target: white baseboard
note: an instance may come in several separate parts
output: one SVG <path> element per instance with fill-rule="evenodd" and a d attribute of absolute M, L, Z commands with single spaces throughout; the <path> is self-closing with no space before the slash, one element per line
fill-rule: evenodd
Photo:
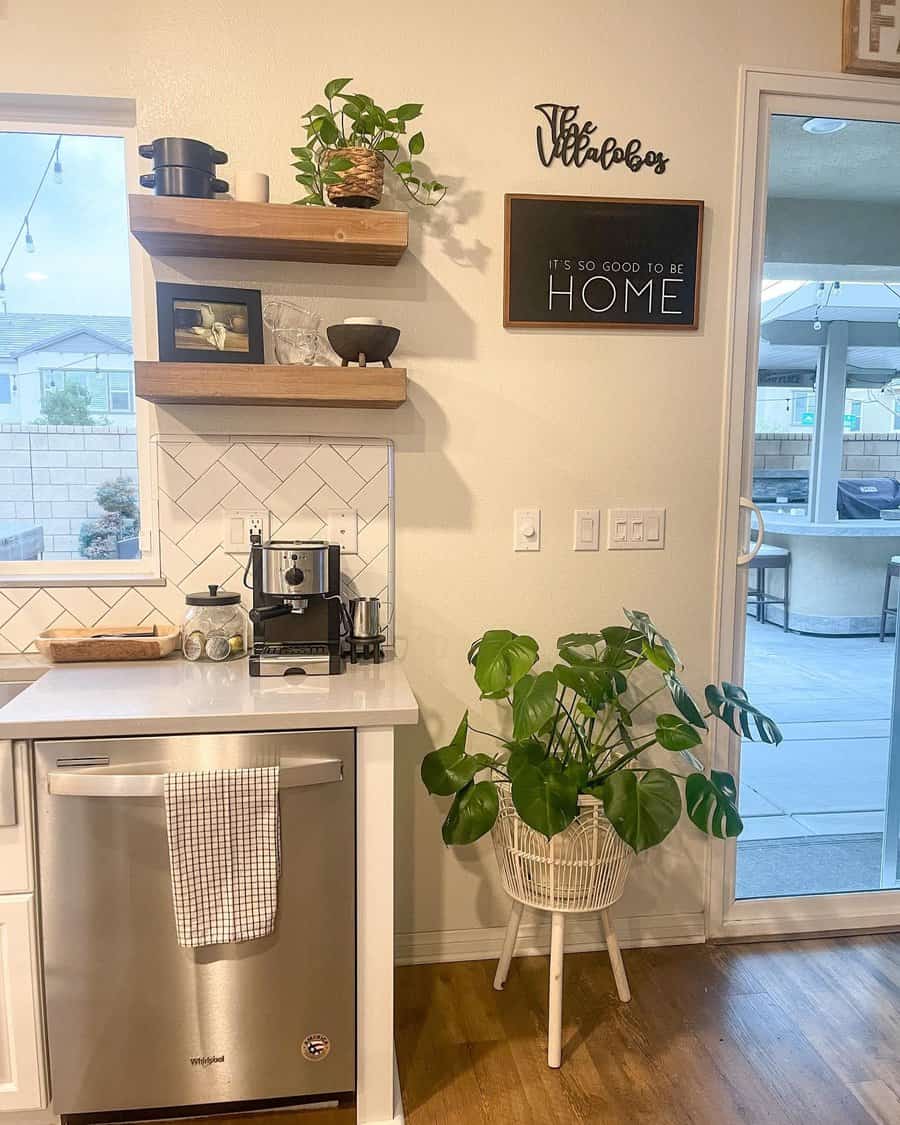
<path fill-rule="evenodd" d="M 397 934 L 395 938 L 395 962 L 400 965 L 449 962 L 497 958 L 500 954 L 505 928 L 497 926 L 480 928 Z M 704 943 L 706 939 L 704 915 L 700 913 L 656 915 L 620 918 L 615 921 L 617 935 L 622 947 L 641 947 Z M 549 915 L 540 912 L 526 912 L 521 925 L 515 952 L 516 956 L 546 955 L 549 951 L 550 935 Z M 567 952 L 580 952 L 605 949 L 599 918 L 593 915 L 567 917 L 565 945 Z"/>

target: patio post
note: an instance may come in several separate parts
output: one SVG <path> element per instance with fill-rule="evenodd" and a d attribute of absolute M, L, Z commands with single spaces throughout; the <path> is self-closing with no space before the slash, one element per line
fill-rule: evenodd
<path fill-rule="evenodd" d="M 811 453 L 809 514 L 812 523 L 834 523 L 837 515 L 837 494 L 843 455 L 843 421 L 846 397 L 849 332 L 847 321 L 833 321 L 828 325 L 826 346 L 820 354 L 816 386 L 816 421 Z"/>

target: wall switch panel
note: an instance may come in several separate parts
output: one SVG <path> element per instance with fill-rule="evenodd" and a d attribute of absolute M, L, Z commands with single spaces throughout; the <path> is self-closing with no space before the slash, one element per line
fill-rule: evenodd
<path fill-rule="evenodd" d="M 574 529 L 573 550 L 578 551 L 599 551 L 600 519 L 600 509 L 576 509 L 574 513 Z"/>
<path fill-rule="evenodd" d="M 330 543 L 340 545 L 342 554 L 353 555 L 358 554 L 358 514 L 356 509 L 348 508 L 337 508 L 327 510 L 327 536 Z"/>
<path fill-rule="evenodd" d="M 608 550 L 665 549 L 665 538 L 666 509 L 611 509 L 608 514 Z"/>
<path fill-rule="evenodd" d="M 222 548 L 227 553 L 243 553 L 249 551 L 250 533 L 259 533 L 265 541 L 269 536 L 269 513 L 267 509 L 236 509 L 222 508 L 223 529 Z"/>
<path fill-rule="evenodd" d="M 520 509 L 514 511 L 514 551 L 539 551 L 541 546 L 541 509 Z"/>

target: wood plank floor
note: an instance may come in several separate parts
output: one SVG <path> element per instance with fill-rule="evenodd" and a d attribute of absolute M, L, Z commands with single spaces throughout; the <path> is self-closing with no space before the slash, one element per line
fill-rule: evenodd
<path fill-rule="evenodd" d="M 698 946 L 624 951 L 633 997 L 629 1005 L 618 1002 L 606 954 L 574 954 L 566 957 L 562 1069 L 546 1068 L 547 958 L 515 959 L 504 993 L 492 991 L 493 961 L 408 967 L 397 970 L 398 1061 L 408 1125 L 554 1125 L 583 1122 L 618 1125 L 900 1125 L 900 939 L 900 935 L 728 946 Z"/>

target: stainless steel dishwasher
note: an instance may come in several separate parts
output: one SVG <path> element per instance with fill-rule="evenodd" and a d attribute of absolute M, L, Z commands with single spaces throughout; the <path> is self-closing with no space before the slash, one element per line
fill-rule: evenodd
<path fill-rule="evenodd" d="M 49 741 L 36 744 L 38 833 L 43 943 L 53 1105 L 58 1114 L 86 1114 L 328 1097 L 355 1088 L 355 740 L 353 730 Z M 245 943 L 185 950 L 176 943 L 162 787 L 166 771 L 270 765 L 279 764 L 282 860 L 276 928 L 270 937 Z"/>

